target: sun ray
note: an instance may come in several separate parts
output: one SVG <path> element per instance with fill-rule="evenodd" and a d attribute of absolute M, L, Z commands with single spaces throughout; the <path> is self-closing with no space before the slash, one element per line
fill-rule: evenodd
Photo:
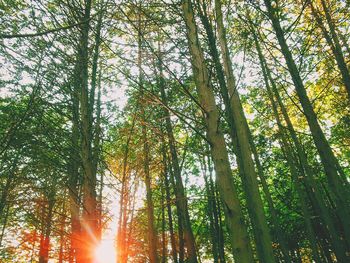
<path fill-rule="evenodd" d="M 116 252 L 114 242 L 114 240 L 109 240 L 103 239 L 100 244 L 96 247 L 94 255 L 94 263 L 115 263 L 116 261 Z"/>

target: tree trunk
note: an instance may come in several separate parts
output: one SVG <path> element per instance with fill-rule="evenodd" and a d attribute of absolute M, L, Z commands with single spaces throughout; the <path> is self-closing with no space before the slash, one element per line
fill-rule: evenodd
<path fill-rule="evenodd" d="M 192 7 L 190 0 L 184 0 L 182 3 L 182 9 L 187 29 L 187 38 L 191 56 L 191 61 L 194 78 L 199 98 L 200 103 L 203 108 L 203 112 L 206 125 L 207 137 L 211 147 L 211 153 L 214 163 L 218 185 L 224 209 L 229 232 L 231 239 L 231 243 L 234 257 L 236 261 L 241 263 L 248 262 L 253 262 L 253 255 L 247 230 L 239 202 L 238 195 L 236 190 L 234 184 L 224 137 L 218 127 L 219 115 L 211 85 L 208 76 L 208 72 L 205 64 L 203 52 L 200 46 Z"/>
<path fill-rule="evenodd" d="M 300 165 L 300 178 L 303 180 L 294 180 L 298 184 L 305 184 L 306 188 L 310 188 L 312 196 L 315 198 L 314 206 L 316 205 L 315 209 L 320 211 L 320 216 L 329 231 L 331 239 L 338 257 L 343 258 L 345 252 L 343 251 L 341 243 L 332 221 L 331 216 L 323 200 L 319 191 L 319 187 L 312 175 L 311 168 L 307 162 L 307 157 L 300 143 L 286 109 L 282 101 L 274 81 L 272 78 L 270 71 L 263 56 L 256 34 L 253 32 L 254 37 L 264 78 L 266 85 L 267 91 L 279 129 L 282 139 L 284 140 L 283 145 L 287 145 L 290 150 L 286 150 L 286 154 L 292 150 L 287 141 L 286 136 L 286 131 L 288 131 L 297 152 L 297 159 Z M 277 104 L 280 108 L 284 119 L 287 124 L 287 130 L 283 126 L 278 114 Z M 311 227 L 307 227 L 309 238 L 314 239 Z M 317 251 L 315 251 L 314 256 L 315 260 L 319 257 Z M 289 163 L 293 163 L 293 157 L 289 156 Z M 313 248 L 317 250 L 316 242 L 313 242 Z M 305 192 L 299 198 L 305 199 Z M 297 187 L 304 192 L 307 190 L 305 189 L 300 189 L 301 185 Z M 306 221 L 305 224 L 311 226 L 311 223 Z M 274 98 L 274 97 L 276 97 L 276 102 Z M 304 204 L 304 210 L 306 209 Z M 271 85 L 270 87 L 269 81 Z"/>
<path fill-rule="evenodd" d="M 79 148 L 79 104 L 77 91 L 75 86 L 71 92 L 72 121 L 71 138 L 71 146 L 69 155 L 69 161 L 67 171 L 69 178 L 68 186 L 69 190 L 69 200 L 71 225 L 70 242 L 69 261 L 70 263 L 74 262 L 81 263 L 81 250 L 79 249 L 80 241 L 79 243 L 81 232 L 80 223 L 79 219 L 80 215 L 80 202 L 79 189 L 78 182 L 81 180 L 79 172 L 79 166 L 81 166 L 81 160 L 79 157 L 79 153 L 77 152 Z"/>
<path fill-rule="evenodd" d="M 90 17 L 92 1 L 90 0 L 86 0 L 83 6 L 83 10 L 80 28 L 80 39 L 78 45 L 77 59 L 75 71 L 75 85 L 79 92 L 80 113 L 81 151 L 83 179 L 82 191 L 83 193 L 83 205 L 82 222 L 81 237 L 81 248 L 82 262 L 89 263 L 93 261 L 93 251 L 96 246 L 97 222 L 97 217 L 96 186 L 96 174 L 94 171 L 92 147 L 92 127 L 91 120 L 92 120 L 89 102 L 89 87 L 88 82 L 89 76 L 88 72 L 89 56 L 89 41 Z"/>
<path fill-rule="evenodd" d="M 224 234 L 222 226 L 221 209 L 221 204 L 219 198 L 220 198 L 218 193 L 216 184 L 213 181 L 212 174 L 213 170 L 211 166 L 210 156 L 207 156 L 208 164 L 209 176 L 208 180 L 209 182 L 209 186 L 213 195 L 214 201 L 213 205 L 214 205 L 213 209 L 214 223 L 216 227 L 217 244 L 219 257 L 219 261 L 220 263 L 224 263 L 226 262 L 225 257 L 225 252 L 224 248 L 225 248 Z"/>
<path fill-rule="evenodd" d="M 44 214 L 43 217 L 43 230 L 41 234 L 40 246 L 39 253 L 39 263 L 48 263 L 49 257 L 50 237 L 52 228 L 51 223 L 52 225 L 53 210 L 55 202 L 54 200 L 54 196 L 49 195 L 48 200 L 48 204 L 47 209 L 44 208 L 46 208 L 44 204 L 42 205 L 44 206 L 43 210 L 42 210 Z"/>
<path fill-rule="evenodd" d="M 127 139 L 124 152 L 122 174 L 122 179 L 121 181 L 122 185 L 120 194 L 119 207 L 120 205 L 119 212 L 118 228 L 117 235 L 117 261 L 121 263 L 127 263 L 126 254 L 126 238 L 127 214 L 127 210 L 129 197 L 128 190 L 129 178 L 127 168 L 128 165 L 129 147 L 131 136 L 134 130 L 135 122 L 135 117 L 134 115 L 132 122 L 130 130 Z"/>
<path fill-rule="evenodd" d="M 209 181 L 207 173 L 208 171 L 207 166 L 205 162 L 205 157 L 203 157 L 201 163 L 201 165 L 205 182 L 205 186 L 207 202 L 207 216 L 209 220 L 209 226 L 212 249 L 212 251 L 213 259 L 214 263 L 218 263 L 219 261 L 219 256 L 218 247 L 219 243 L 218 240 L 219 236 L 217 234 L 218 225 L 216 225 L 217 221 L 214 221 L 214 209 L 216 209 L 215 204 L 215 193 L 211 187 Z"/>
<path fill-rule="evenodd" d="M 158 263 L 157 246 L 157 234 L 156 229 L 154 223 L 155 222 L 154 215 L 154 206 L 152 198 L 151 175 L 150 176 L 149 164 L 150 160 L 149 153 L 149 149 L 148 138 L 146 128 L 146 124 L 147 122 L 145 112 L 145 108 L 146 106 L 145 101 L 140 101 L 139 105 L 141 112 L 141 127 L 142 131 L 143 151 L 143 166 L 144 178 L 146 189 L 147 212 L 148 226 L 148 231 L 149 259 L 151 263 Z M 141 16 L 139 13 L 138 38 L 138 61 L 137 61 L 139 73 L 139 81 L 140 98 L 143 99 L 144 95 L 142 64 L 142 53 Z"/>
<path fill-rule="evenodd" d="M 170 237 L 172 252 L 173 262 L 176 263 L 178 262 L 175 234 L 174 233 L 173 220 L 171 206 L 172 201 L 170 191 L 169 180 L 168 176 L 169 170 L 168 172 L 167 158 L 164 139 L 162 136 L 162 145 L 163 143 L 162 151 L 164 175 L 164 183 L 166 198 L 166 202 L 168 219 L 168 223 L 169 227 Z"/>
<path fill-rule="evenodd" d="M 272 241 L 270 235 L 269 230 L 264 212 L 263 204 L 260 196 L 256 173 L 252 156 L 249 137 L 250 131 L 243 111 L 238 93 L 236 89 L 231 62 L 227 45 L 225 29 L 223 23 L 221 7 L 221 2 L 216 0 L 215 7 L 218 33 L 218 37 L 223 57 L 224 69 L 220 62 L 219 53 L 216 47 L 215 39 L 213 31 L 206 14 L 201 13 L 201 17 L 208 36 L 209 48 L 217 73 L 221 94 L 224 100 L 226 117 L 229 124 L 231 137 L 236 150 L 238 166 L 245 192 L 249 212 L 254 232 L 259 259 L 263 262 L 275 262 L 272 247 Z M 226 74 L 227 86 L 225 79 Z M 204 10 L 207 8 L 204 5 Z"/>
<path fill-rule="evenodd" d="M 161 56 L 159 56 L 159 61 L 158 65 L 160 74 L 159 79 L 159 85 L 161 93 L 161 96 L 164 106 L 165 123 L 169 145 L 172 164 L 175 180 L 175 189 L 176 199 L 178 210 L 178 214 L 181 220 L 183 227 L 183 234 L 189 262 L 197 262 L 197 256 L 196 249 L 195 240 L 192 229 L 189 215 L 188 210 L 188 204 L 184 186 L 182 181 L 180 164 L 179 163 L 174 134 L 169 111 L 167 107 L 167 99 L 165 91 L 165 86 L 162 68 Z M 158 53 L 161 53 L 160 49 Z"/>
<path fill-rule="evenodd" d="M 349 209 L 348 184 L 345 178 L 338 162 L 317 120 L 317 117 L 312 107 L 312 105 L 308 97 L 303 83 L 296 65 L 285 39 L 284 34 L 279 21 L 277 12 L 271 5 L 271 0 L 264 0 L 265 4 L 267 8 L 269 17 L 272 22 L 281 50 L 287 64 L 288 69 L 293 81 L 298 96 L 303 109 L 303 112 L 306 117 L 313 138 L 326 174 L 330 188 L 335 199 L 336 209 L 345 231 L 346 239 L 349 239 L 350 223 Z"/>

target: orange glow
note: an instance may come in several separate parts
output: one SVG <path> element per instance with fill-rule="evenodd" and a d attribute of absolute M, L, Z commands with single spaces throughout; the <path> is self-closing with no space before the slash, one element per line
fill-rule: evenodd
<path fill-rule="evenodd" d="M 116 261 L 116 253 L 115 249 L 114 242 L 113 240 L 102 240 L 100 244 L 97 247 L 94 254 L 95 260 L 94 258 L 94 263 L 115 263 Z"/>

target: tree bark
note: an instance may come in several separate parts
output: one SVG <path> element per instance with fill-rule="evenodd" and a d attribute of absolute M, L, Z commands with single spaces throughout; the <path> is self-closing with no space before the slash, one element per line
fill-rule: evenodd
<path fill-rule="evenodd" d="M 187 29 L 187 38 L 191 56 L 191 64 L 199 100 L 205 112 L 203 112 L 205 121 L 208 141 L 210 142 L 211 153 L 214 163 L 218 185 L 224 209 L 227 224 L 231 240 L 232 249 L 235 260 L 242 263 L 247 262 L 253 262 L 253 255 L 247 230 L 244 220 L 239 201 L 237 192 L 234 185 L 224 137 L 218 126 L 219 122 L 219 113 L 215 102 L 215 98 L 212 89 L 208 76 L 208 72 L 205 64 L 203 52 L 200 46 L 192 6 L 190 0 L 182 0 L 182 10 Z"/>

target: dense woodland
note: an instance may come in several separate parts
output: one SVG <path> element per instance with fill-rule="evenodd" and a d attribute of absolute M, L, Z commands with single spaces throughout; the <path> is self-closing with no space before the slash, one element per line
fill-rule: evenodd
<path fill-rule="evenodd" d="M 350 1 L 343 0 L 118 0 L 1 0 L 0 9 L 0 262 L 119 263 L 133 262 L 246 263 L 350 262 Z M 96 251 L 109 229 L 114 229 L 112 247 L 102 250 L 103 260 Z"/>

